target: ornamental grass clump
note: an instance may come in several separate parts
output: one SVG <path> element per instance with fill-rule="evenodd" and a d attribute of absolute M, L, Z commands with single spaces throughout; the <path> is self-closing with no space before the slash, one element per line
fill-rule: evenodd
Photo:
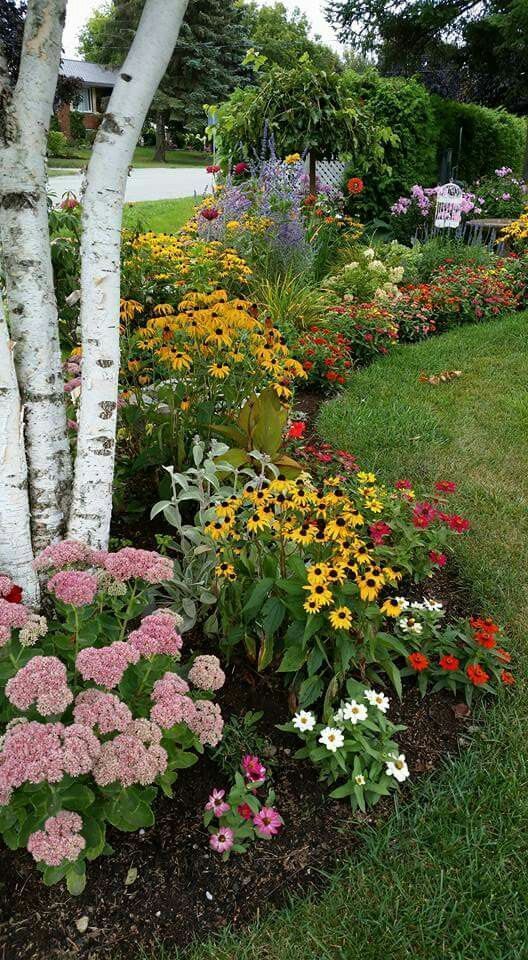
<path fill-rule="evenodd" d="M 373 473 L 359 471 L 346 477 L 328 477 L 318 487 L 307 473 L 292 481 L 281 475 L 270 481 L 264 477 L 246 486 L 242 492 L 214 508 L 203 532 L 216 547 L 219 616 L 223 633 L 222 649 L 229 653 L 240 644 L 261 670 L 273 663 L 278 670 L 287 674 L 303 706 L 316 701 L 326 689 L 327 698 L 334 698 L 347 675 L 358 668 L 364 676 L 383 670 L 401 693 L 400 663 L 405 661 L 408 649 L 392 628 L 404 609 L 399 597 L 403 578 L 420 582 L 445 562 L 445 551 L 450 533 L 462 534 L 470 523 L 447 509 L 447 498 L 453 491 L 453 485 L 439 482 L 428 500 L 418 501 L 409 481 L 401 481 L 390 491 L 378 483 Z"/>
<path fill-rule="evenodd" d="M 156 552 L 126 547 L 115 552 L 97 551 L 73 540 L 51 545 L 38 556 L 35 564 L 47 580 L 48 596 L 55 613 L 48 619 L 34 614 L 21 603 L 21 592 L 9 578 L 0 575 L 0 719 L 4 728 L 0 748 L 0 832 L 11 849 L 26 847 L 33 856 L 47 886 L 64 879 L 71 894 L 80 893 L 85 885 L 86 862 L 110 851 L 105 838 L 107 823 L 125 832 L 152 826 L 154 819 L 152 805 L 160 789 L 169 797 L 178 771 L 195 763 L 206 745 L 216 748 L 222 736 L 223 722 L 219 706 L 212 700 L 226 679 L 216 656 L 197 656 L 191 664 L 182 664 L 181 617 L 170 609 L 144 613 L 152 605 L 154 588 L 172 578 L 173 562 Z"/>

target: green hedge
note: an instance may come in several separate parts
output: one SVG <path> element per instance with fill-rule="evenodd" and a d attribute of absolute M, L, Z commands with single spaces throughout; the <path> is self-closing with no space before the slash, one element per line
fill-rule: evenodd
<path fill-rule="evenodd" d="M 516 174 L 522 175 L 526 156 L 527 127 L 526 118 L 515 116 L 501 109 L 492 109 L 472 104 L 467 104 L 444 100 L 437 96 L 432 96 L 431 100 L 436 120 L 438 153 L 447 148 L 452 147 L 454 163 L 458 163 L 457 176 L 468 183 L 504 165 L 511 166 Z M 461 127 L 462 137 L 460 158 L 457 154 Z"/>
<path fill-rule="evenodd" d="M 388 169 L 364 177 L 365 188 L 360 203 L 356 203 L 354 209 L 369 217 L 385 211 L 401 194 L 406 194 L 413 184 L 430 184 L 436 181 L 438 165 L 437 158 L 437 136 L 436 117 L 430 95 L 423 85 L 415 79 L 382 77 L 373 68 L 361 74 L 348 70 L 343 77 L 343 83 L 353 97 L 359 97 L 367 105 L 377 122 L 390 128 L 398 138 L 398 144 L 388 143 L 385 148 L 385 159 Z M 362 176 L 368 165 L 362 155 L 357 155 L 347 169 L 347 178 L 353 175 Z"/>

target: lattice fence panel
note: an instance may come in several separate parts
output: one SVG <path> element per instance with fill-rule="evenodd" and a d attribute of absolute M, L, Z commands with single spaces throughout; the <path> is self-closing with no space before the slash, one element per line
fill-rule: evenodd
<path fill-rule="evenodd" d="M 346 166 L 345 162 L 335 159 L 328 160 L 316 160 L 316 175 L 321 184 L 342 190 L 344 173 Z M 306 168 L 308 173 L 309 167 L 309 154 L 306 159 Z"/>

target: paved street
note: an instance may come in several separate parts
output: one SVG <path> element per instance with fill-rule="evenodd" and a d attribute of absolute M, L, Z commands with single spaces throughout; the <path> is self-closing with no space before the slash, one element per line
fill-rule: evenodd
<path fill-rule="evenodd" d="M 142 168 L 134 169 L 128 179 L 126 198 L 126 202 L 167 199 L 172 199 L 202 194 L 211 183 L 212 179 L 205 169 L 193 167 L 173 167 L 168 169 L 160 168 Z M 49 177 L 48 192 L 59 202 L 63 195 L 69 191 L 79 195 L 82 181 L 82 174 L 75 173 Z"/>

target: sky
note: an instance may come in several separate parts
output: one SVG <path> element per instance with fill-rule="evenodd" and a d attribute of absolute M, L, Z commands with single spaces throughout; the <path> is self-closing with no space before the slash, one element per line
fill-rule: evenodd
<path fill-rule="evenodd" d="M 93 11 L 102 5 L 102 0 L 68 0 L 66 24 L 63 43 L 66 57 L 74 59 L 77 55 L 77 39 L 80 30 Z M 282 0 L 287 8 L 292 10 L 297 6 L 307 15 L 312 24 L 314 32 L 320 34 L 326 42 L 338 49 L 339 45 L 331 28 L 325 21 L 323 12 L 324 0 Z M 263 0 L 262 5 L 267 5 Z"/>

